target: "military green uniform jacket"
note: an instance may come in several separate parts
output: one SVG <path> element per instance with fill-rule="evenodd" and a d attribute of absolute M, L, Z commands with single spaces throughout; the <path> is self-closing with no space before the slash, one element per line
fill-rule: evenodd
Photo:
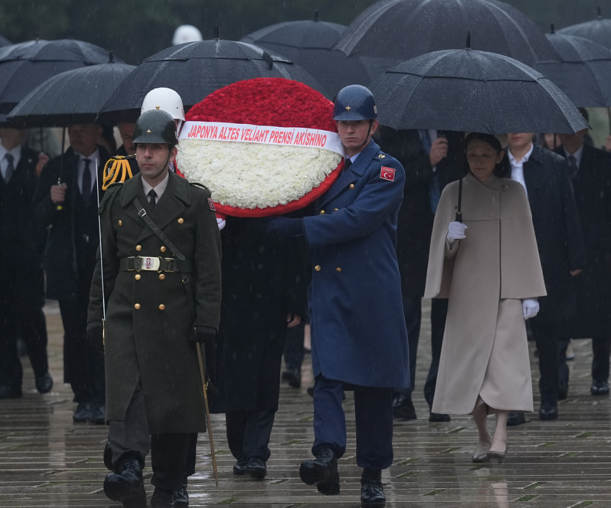
<path fill-rule="evenodd" d="M 218 227 L 209 200 L 210 192 L 170 172 L 167 188 L 152 211 L 146 199 L 139 174 L 124 183 L 109 187 L 101 206 L 106 312 L 105 343 L 106 386 L 106 420 L 124 420 L 127 408 L 139 380 L 144 394 L 150 434 L 205 432 L 205 414 L 202 388 L 195 345 L 188 343 L 187 339 L 195 325 L 203 325 L 218 329 L 221 291 L 220 263 L 221 251 Z M 173 258 L 172 252 L 144 222 L 133 204 L 136 197 L 153 220 L 190 263 L 189 284 L 183 284 L 180 273 L 149 271 L 120 271 L 121 259 L 136 256 Z M 92 284 L 88 322 L 102 321 L 102 297 L 100 279 L 100 260 Z"/>

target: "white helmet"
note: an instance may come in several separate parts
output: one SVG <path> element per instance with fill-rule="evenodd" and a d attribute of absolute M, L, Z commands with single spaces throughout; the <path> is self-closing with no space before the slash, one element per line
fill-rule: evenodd
<path fill-rule="evenodd" d="M 195 42 L 203 40 L 201 33 L 195 26 L 189 25 L 180 25 L 175 31 L 173 37 L 172 44 L 175 45 L 181 44 L 189 42 Z"/>
<path fill-rule="evenodd" d="M 180 95 L 175 91 L 169 88 L 159 87 L 148 92 L 143 101 L 141 109 L 141 114 L 148 110 L 159 109 L 165 111 L 171 115 L 174 120 L 185 121 L 184 107 Z"/>

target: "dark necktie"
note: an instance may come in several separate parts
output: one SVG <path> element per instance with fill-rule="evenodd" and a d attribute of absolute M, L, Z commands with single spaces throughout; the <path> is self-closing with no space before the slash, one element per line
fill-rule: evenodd
<path fill-rule="evenodd" d="M 344 172 L 351 166 L 352 162 L 350 158 L 346 157 L 344 163 L 344 167 L 342 171 L 343 172 Z"/>
<path fill-rule="evenodd" d="M 11 153 L 7 153 L 5 154 L 5 158 L 7 161 L 7 167 L 5 175 L 5 182 L 8 183 L 12 176 L 14 172 L 14 157 Z"/>
<path fill-rule="evenodd" d="M 148 194 L 150 207 L 151 210 L 154 209 L 154 208 L 156 204 L 156 199 L 157 195 L 154 189 L 151 189 Z"/>
<path fill-rule="evenodd" d="M 85 165 L 83 174 L 82 183 L 81 194 L 85 203 L 89 200 L 91 193 L 91 186 L 92 182 L 91 177 L 90 167 L 91 159 L 82 159 Z"/>
<path fill-rule="evenodd" d="M 569 155 L 567 162 L 568 162 L 569 174 L 570 180 L 574 180 L 577 175 L 578 169 L 576 159 L 573 155 Z"/>

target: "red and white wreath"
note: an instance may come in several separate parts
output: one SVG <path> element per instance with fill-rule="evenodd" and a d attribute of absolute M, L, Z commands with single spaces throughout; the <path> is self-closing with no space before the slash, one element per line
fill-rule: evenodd
<path fill-rule="evenodd" d="M 333 104 L 320 93 L 301 83 L 282 78 L 258 78 L 235 83 L 212 93 L 189 111 L 179 139 L 177 165 L 188 180 L 206 185 L 211 191 L 217 211 L 226 215 L 258 217 L 282 214 L 304 207 L 329 189 L 343 168 L 343 149 L 332 118 Z"/>

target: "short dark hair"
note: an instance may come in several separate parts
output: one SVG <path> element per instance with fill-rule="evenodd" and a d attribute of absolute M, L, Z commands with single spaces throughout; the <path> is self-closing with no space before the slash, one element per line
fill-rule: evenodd
<path fill-rule="evenodd" d="M 499 155 L 504 149 L 497 137 L 491 134 L 472 132 L 465 139 L 463 143 L 464 149 L 466 151 L 470 142 L 474 140 L 480 140 L 489 144 Z M 495 167 L 493 173 L 496 177 L 503 178 L 510 176 L 511 172 L 511 166 L 508 155 L 507 150 L 505 150 L 504 157 Z M 465 174 L 467 174 L 470 170 L 467 160 L 465 158 Z"/>

